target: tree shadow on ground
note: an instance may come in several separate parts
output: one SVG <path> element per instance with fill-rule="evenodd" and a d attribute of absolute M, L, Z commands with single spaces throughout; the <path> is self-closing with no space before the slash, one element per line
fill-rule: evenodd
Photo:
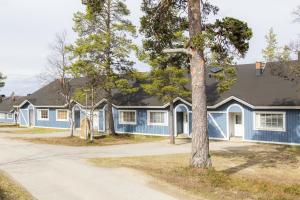
<path fill-rule="evenodd" d="M 275 168 L 279 165 L 288 165 L 294 167 L 299 167 L 299 163 L 300 151 L 298 150 L 292 151 L 290 146 L 274 145 L 253 145 L 255 146 L 233 147 L 228 147 L 221 151 L 213 152 L 213 156 L 218 156 L 229 159 L 240 159 L 245 161 L 243 163 L 233 167 L 231 167 L 223 171 L 225 173 L 229 175 L 234 174 L 240 171 L 251 167 L 256 166 L 260 168 Z"/>

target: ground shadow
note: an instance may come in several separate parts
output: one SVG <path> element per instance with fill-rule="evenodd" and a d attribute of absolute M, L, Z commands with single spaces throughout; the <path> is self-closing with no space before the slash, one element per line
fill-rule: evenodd
<path fill-rule="evenodd" d="M 290 146 L 276 145 L 253 145 L 255 146 L 231 147 L 227 147 L 222 151 L 217 151 L 212 154 L 216 156 L 220 156 L 224 158 L 233 159 L 240 158 L 246 161 L 241 164 L 227 169 L 222 172 L 230 175 L 238 172 L 247 168 L 254 166 L 261 168 L 271 168 L 284 164 L 297 167 L 299 166 L 300 149 L 293 151 Z"/>

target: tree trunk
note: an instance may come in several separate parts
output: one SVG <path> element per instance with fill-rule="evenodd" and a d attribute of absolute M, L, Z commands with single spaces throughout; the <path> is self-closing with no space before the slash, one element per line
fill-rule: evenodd
<path fill-rule="evenodd" d="M 205 73 L 206 71 L 205 66 L 204 53 L 196 50 L 192 48 L 191 66 L 192 88 L 193 117 L 192 118 L 192 147 L 191 162 L 191 166 L 201 168 L 206 168 L 211 166 L 211 161 L 209 153 L 209 144 L 207 122 L 206 86 Z M 201 15 L 201 9 L 200 0 L 188 0 L 189 29 L 190 39 L 202 32 Z"/>
<path fill-rule="evenodd" d="M 93 114 L 94 116 L 94 111 L 95 110 L 91 109 L 89 114 L 90 114 L 89 120 L 90 122 L 90 141 L 93 141 L 94 139 L 94 127 L 92 126 L 94 126 L 93 122 L 94 118 Z"/>
<path fill-rule="evenodd" d="M 109 96 L 111 97 L 108 98 L 107 107 L 108 105 L 107 110 L 108 108 L 107 113 L 108 117 L 107 121 L 108 119 L 109 128 L 107 130 L 107 134 L 110 135 L 115 135 L 114 123 L 113 114 L 112 98 L 110 94 Z"/>
<path fill-rule="evenodd" d="M 169 117 L 169 128 L 170 140 L 170 144 L 175 144 L 174 127 L 174 105 L 173 101 L 170 102 Z"/>
<path fill-rule="evenodd" d="M 69 109 L 69 117 L 70 131 L 70 137 L 73 137 L 74 135 L 74 128 L 75 130 L 74 125 L 73 113 L 72 109 Z"/>

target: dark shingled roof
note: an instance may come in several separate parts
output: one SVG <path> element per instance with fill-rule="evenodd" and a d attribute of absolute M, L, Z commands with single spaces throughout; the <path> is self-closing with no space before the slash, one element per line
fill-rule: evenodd
<path fill-rule="evenodd" d="M 2 100 L 2 102 L 0 104 L 0 112 L 7 112 L 7 113 L 13 110 L 14 110 L 14 106 L 17 106 L 22 103 L 25 99 L 25 97 L 19 96 L 16 96 L 12 97 L 8 97 Z"/>
<path fill-rule="evenodd" d="M 207 77 L 207 86 L 208 106 L 212 106 L 232 96 L 236 97 L 254 106 L 300 106 L 300 96 L 298 90 L 298 85 L 296 81 L 287 80 L 282 74 L 278 73 L 278 69 L 284 69 L 292 65 L 299 64 L 300 68 L 300 62 L 295 61 L 284 63 L 267 63 L 263 73 L 261 76 L 257 76 L 255 64 L 237 65 L 237 81 L 230 90 L 222 94 L 219 94 L 216 89 L 217 84 L 215 79 Z M 65 101 L 62 95 L 59 91 L 59 81 L 57 80 L 40 89 L 27 98 L 34 106 L 61 106 L 65 105 Z M 137 93 L 125 95 L 116 90 L 113 90 L 113 103 L 118 106 L 161 106 L 166 105 L 159 98 L 147 94 L 141 90 Z M 76 88 L 83 87 L 88 80 L 85 78 L 77 78 L 70 81 L 73 93 L 76 89 Z M 102 89 L 98 89 L 95 99 L 96 103 L 105 98 L 105 94 Z M 134 83 L 137 88 L 140 83 Z M 81 104 L 85 105 L 84 99 L 81 103 Z M 191 102 L 188 98 L 187 101 Z"/>
<path fill-rule="evenodd" d="M 60 80 L 56 80 L 41 88 L 26 98 L 29 102 L 36 106 L 62 106 L 66 105 L 66 101 L 61 92 L 60 85 Z M 82 78 L 75 78 L 77 79 L 73 79 L 70 81 L 71 89 L 74 94 L 75 89 L 84 86 L 86 79 Z"/>
<path fill-rule="evenodd" d="M 300 61 L 292 61 L 284 63 L 277 62 L 267 63 L 263 72 L 261 76 L 256 76 L 256 68 L 255 64 L 237 65 L 237 81 L 233 87 L 228 91 L 222 94 L 218 94 L 216 91 L 216 82 L 212 79 L 208 79 L 207 93 L 208 95 L 208 105 L 212 106 L 232 96 L 236 97 L 254 106 L 300 106 L 299 86 L 296 81 L 290 81 L 285 77 L 284 72 L 288 68 L 292 66 L 298 65 L 300 68 Z"/>
<path fill-rule="evenodd" d="M 26 98 L 29 102 L 36 106 L 63 106 L 66 104 L 65 99 L 60 91 L 60 84 L 59 80 L 56 80 L 43 87 Z M 120 106 L 161 106 L 165 104 L 156 97 L 150 96 L 145 93 L 145 92 L 141 90 L 136 93 L 126 95 L 122 94 L 117 90 L 113 90 L 113 104 Z M 85 78 L 73 78 L 70 82 L 72 92 L 75 93 L 76 89 L 83 88 L 86 84 L 88 80 Z M 106 97 L 103 89 L 97 89 L 94 102 L 97 103 Z M 85 105 L 85 99 L 83 99 L 78 101 L 81 105 Z M 88 105 L 91 106 L 91 100 L 89 97 L 88 101 Z M 138 87 L 139 83 L 134 83 L 134 87 Z"/>

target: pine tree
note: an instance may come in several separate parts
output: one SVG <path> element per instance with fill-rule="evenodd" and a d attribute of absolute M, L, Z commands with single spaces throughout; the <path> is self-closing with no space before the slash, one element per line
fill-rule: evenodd
<path fill-rule="evenodd" d="M 178 48 L 183 47 L 183 45 L 187 40 L 183 32 L 188 29 L 187 18 L 179 16 L 175 14 L 181 10 L 177 8 L 173 8 L 165 12 L 166 19 L 165 17 L 166 26 L 159 26 L 159 32 L 150 27 L 158 26 L 157 21 L 152 20 L 151 16 L 155 15 L 157 11 L 151 2 L 144 0 L 142 5 L 142 9 L 145 14 L 141 19 L 141 26 L 140 31 L 145 37 L 143 40 L 143 48 L 140 52 L 139 59 L 147 63 L 152 67 L 152 72 L 145 78 L 148 80 L 148 84 L 143 84 L 142 87 L 148 94 L 157 96 L 164 102 L 169 104 L 169 125 L 170 143 L 175 144 L 173 115 L 174 108 L 174 104 L 173 100 L 177 97 L 189 97 L 191 92 L 186 89 L 186 85 L 189 83 L 188 72 L 188 57 L 182 54 L 170 55 L 163 53 L 164 48 Z"/>
<path fill-rule="evenodd" d="M 272 62 L 277 61 L 278 49 L 277 37 L 275 33 L 274 32 L 273 28 L 270 28 L 268 33 L 265 37 L 267 45 L 265 49 L 262 50 L 263 57 L 266 63 L 267 62 Z"/>
<path fill-rule="evenodd" d="M 0 88 L 3 88 L 5 86 L 5 82 L 4 82 L 6 78 L 0 71 Z M 2 102 L 2 100 L 4 99 L 0 98 L 0 102 Z"/>
<path fill-rule="evenodd" d="M 211 161 L 209 153 L 209 142 L 207 126 L 207 106 L 206 102 L 207 98 L 206 93 L 206 67 L 205 52 L 210 51 L 216 53 L 220 63 L 229 63 L 226 61 L 232 61 L 235 56 L 243 57 L 249 48 L 249 41 L 252 36 L 252 31 L 246 23 L 233 18 L 227 17 L 220 20 L 216 20 L 215 23 L 208 23 L 207 20 L 208 14 L 213 13 L 217 13 L 218 9 L 207 2 L 199 0 L 159 0 L 147 0 L 157 11 L 152 17 L 153 20 L 160 23 L 150 23 L 154 25 L 150 27 L 159 33 L 163 26 L 167 26 L 170 21 L 165 20 L 169 10 L 176 8 L 180 9 L 181 12 L 173 13 L 173 15 L 179 16 L 183 13 L 188 13 L 188 23 L 189 41 L 181 48 L 164 49 L 164 52 L 169 53 L 181 53 L 185 54 L 189 57 L 192 91 L 193 114 L 192 139 L 191 166 L 195 167 L 204 168 L 211 166 Z"/>
<path fill-rule="evenodd" d="M 74 63 L 71 69 L 74 75 L 88 77 L 91 82 L 89 84 L 104 90 L 107 103 L 108 114 L 107 118 L 109 126 L 108 131 L 107 129 L 108 134 L 115 134 L 113 118 L 113 104 L 112 106 L 113 96 L 112 91 L 118 88 L 121 92 L 128 93 L 137 91 L 137 89 L 131 87 L 128 77 L 133 70 L 133 66 L 134 62 L 130 60 L 130 53 L 137 48 L 133 43 L 132 39 L 136 33 L 136 28 L 127 18 L 130 13 L 126 5 L 123 0 L 88 0 L 86 3 L 86 11 L 76 13 L 74 17 L 75 24 L 74 29 L 78 34 L 78 38 L 74 45 L 69 47 L 73 54 L 73 61 Z"/>
<path fill-rule="evenodd" d="M 169 104 L 169 125 L 170 143 L 175 145 L 174 128 L 174 104 L 173 100 L 178 97 L 183 97 L 181 98 L 189 97 L 191 94 L 189 90 L 186 87 L 189 82 L 189 78 L 186 76 L 188 72 L 184 69 L 176 67 L 167 67 L 165 68 L 157 67 L 153 68 L 147 79 L 150 82 L 141 86 L 148 94 L 156 96 L 160 98 L 164 102 Z"/>

